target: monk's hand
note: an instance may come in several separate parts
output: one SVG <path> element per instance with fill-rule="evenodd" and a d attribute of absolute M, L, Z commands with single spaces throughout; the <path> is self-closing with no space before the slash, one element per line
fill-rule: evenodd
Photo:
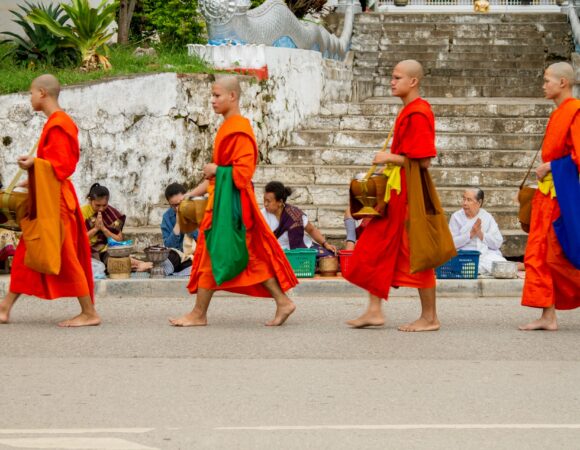
<path fill-rule="evenodd" d="M 543 179 L 551 170 L 551 164 L 549 161 L 538 166 L 536 170 L 536 175 L 538 179 L 539 180 Z"/>
<path fill-rule="evenodd" d="M 379 152 L 377 153 L 376 153 L 372 162 L 375 165 L 382 165 L 386 164 L 390 162 L 390 153 L 386 152 Z"/>
<path fill-rule="evenodd" d="M 205 165 L 203 170 L 205 178 L 208 180 L 214 177 L 215 177 L 217 170 L 218 165 L 214 163 L 210 163 Z"/>
<path fill-rule="evenodd" d="M 30 156 L 24 155 L 26 156 L 20 156 L 17 161 L 19 167 L 24 170 L 28 170 L 29 169 L 33 166 L 35 158 L 34 156 Z"/>

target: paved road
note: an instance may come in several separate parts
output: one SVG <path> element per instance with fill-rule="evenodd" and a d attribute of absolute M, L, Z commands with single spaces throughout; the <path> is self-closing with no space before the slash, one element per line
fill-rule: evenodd
<path fill-rule="evenodd" d="M 387 307 L 390 323 L 381 330 L 349 330 L 342 322 L 361 311 L 364 298 L 300 299 L 296 316 L 283 328 L 273 329 L 260 325 L 274 312 L 269 301 L 219 297 L 213 305 L 209 328 L 174 329 L 166 325 L 166 318 L 188 310 L 191 300 L 105 299 L 98 306 L 106 322 L 101 328 L 58 330 L 53 324 L 77 310 L 73 301 L 44 302 L 26 299 L 16 305 L 12 324 L 0 327 L 0 448 L 115 449 L 383 449 L 387 448 L 476 449 L 580 448 L 580 312 L 561 313 L 561 330 L 556 333 L 525 333 L 515 330 L 517 324 L 535 317 L 536 311 L 520 308 L 517 299 L 441 299 L 440 314 L 444 328 L 439 333 L 407 334 L 396 331 L 397 324 L 412 320 L 417 313 L 417 299 L 395 299 Z"/>

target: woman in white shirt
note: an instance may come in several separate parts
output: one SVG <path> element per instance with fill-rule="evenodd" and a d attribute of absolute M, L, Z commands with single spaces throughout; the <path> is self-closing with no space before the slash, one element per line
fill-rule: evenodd
<path fill-rule="evenodd" d="M 493 261 L 507 261 L 502 255 L 500 249 L 503 239 L 498 226 L 494 218 L 486 210 L 482 208 L 484 198 L 484 194 L 482 190 L 478 188 L 469 188 L 464 191 L 462 202 L 462 209 L 454 213 L 451 218 L 449 224 L 455 245 L 458 250 L 476 250 L 480 252 L 479 263 L 479 274 L 491 274 L 491 269 Z"/>
<path fill-rule="evenodd" d="M 274 233 L 280 244 L 283 249 L 309 248 L 313 247 L 317 249 L 320 256 L 325 256 L 336 253 L 336 247 L 328 242 L 317 228 L 313 224 L 309 222 L 305 213 L 297 207 L 287 204 L 286 201 L 293 191 L 278 181 L 271 181 L 266 185 L 264 195 L 264 207 L 261 211 L 270 228 Z"/>

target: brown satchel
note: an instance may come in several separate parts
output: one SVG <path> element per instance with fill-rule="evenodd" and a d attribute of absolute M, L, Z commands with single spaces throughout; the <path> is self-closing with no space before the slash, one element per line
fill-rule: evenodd
<path fill-rule="evenodd" d="M 536 153 L 521 184 L 520 184 L 517 198 L 519 205 L 518 219 L 520 223 L 521 228 L 524 232 L 529 233 L 531 220 L 532 200 L 537 189 L 526 185 L 525 184 L 531 172 L 542 146 L 540 148 Z"/>
<path fill-rule="evenodd" d="M 427 169 L 422 169 L 418 161 L 405 158 L 404 168 L 406 176 L 409 213 L 408 230 L 411 251 L 410 260 L 410 272 L 414 273 L 438 267 L 457 255 L 456 250 L 445 214 L 441 206 L 440 201 L 433 182 Z"/>

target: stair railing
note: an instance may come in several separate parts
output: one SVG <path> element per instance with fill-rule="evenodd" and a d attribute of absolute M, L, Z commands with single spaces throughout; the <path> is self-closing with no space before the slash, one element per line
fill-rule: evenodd
<path fill-rule="evenodd" d="M 571 27 L 574 39 L 576 52 L 580 54 L 580 23 L 579 14 L 580 4 L 577 5 L 578 0 L 570 0 L 568 8 L 568 17 Z"/>

